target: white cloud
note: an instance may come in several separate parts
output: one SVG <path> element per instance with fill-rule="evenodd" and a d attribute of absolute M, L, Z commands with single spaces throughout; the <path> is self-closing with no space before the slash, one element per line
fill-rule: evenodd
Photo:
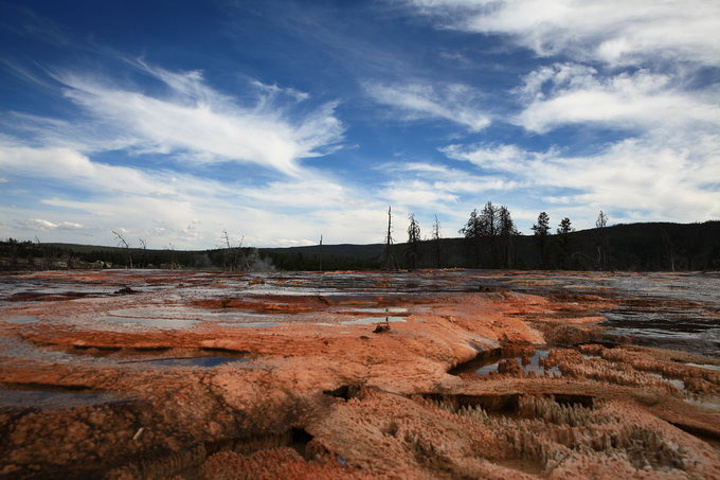
<path fill-rule="evenodd" d="M 614 221 L 646 221 L 650 220 L 699 221 L 720 217 L 720 200 L 715 189 L 720 182 L 720 137 L 699 133 L 694 139 L 692 150 L 682 141 L 675 143 L 660 138 L 630 139 L 616 143 L 594 156 L 584 157 L 563 156 L 560 152 L 552 151 L 545 153 L 526 152 L 513 145 L 490 146 L 486 145 L 470 146 L 453 145 L 443 150 L 449 158 L 473 163 L 521 179 L 525 190 L 534 190 L 543 204 L 558 205 L 565 209 L 570 208 L 587 218 L 602 209 L 618 212 Z"/>
<path fill-rule="evenodd" d="M 300 160 L 324 155 L 339 149 L 345 128 L 335 114 L 337 103 L 309 104 L 310 95 L 296 89 L 264 84 L 256 80 L 247 81 L 236 96 L 227 95 L 209 86 L 201 71 L 172 72 L 139 60 L 125 59 L 142 78 L 140 83 L 123 82 L 82 71 L 60 70 L 44 70 L 55 82 L 48 82 L 34 74 L 25 74 L 34 83 L 43 82 L 45 89 L 52 90 L 61 85 L 63 95 L 77 106 L 81 115 L 62 118 L 51 118 L 20 112 L 6 112 L 0 119 L 0 124 L 8 132 L 15 132 L 28 139 L 28 134 L 41 145 L 62 146 L 87 153 L 96 151 L 119 150 L 137 154 L 172 154 L 173 158 L 195 163 L 226 162 L 253 163 L 291 175 L 300 175 L 301 169 Z"/>
<path fill-rule="evenodd" d="M 376 102 L 394 107 L 405 114 L 405 118 L 410 120 L 429 119 L 443 119 L 463 126 L 473 132 L 481 131 L 490 124 L 490 116 L 479 106 L 480 100 L 480 93 L 465 85 L 459 84 L 433 85 L 428 83 L 412 83 L 393 85 L 382 85 L 378 83 L 367 83 L 365 87 L 366 91 Z"/>
<path fill-rule="evenodd" d="M 480 175 L 470 172 L 465 169 L 456 169 L 438 164 L 418 162 L 412 162 L 404 164 L 388 164 L 381 166 L 382 170 L 391 174 L 398 179 L 387 185 L 410 191 L 417 187 L 432 190 L 446 198 L 455 200 L 458 195 L 482 193 L 488 191 L 508 190 L 518 187 L 517 183 L 490 173 L 484 172 Z M 457 157 L 441 149 L 449 158 L 460 159 L 459 154 Z M 459 146 L 449 146 L 447 150 L 463 149 Z M 517 149 L 513 145 L 510 149 Z M 414 186 L 413 182 L 420 182 Z"/>
<path fill-rule="evenodd" d="M 303 178 L 287 177 L 283 180 L 251 185 L 238 182 L 209 180 L 194 175 L 104 164 L 69 148 L 34 148 L 4 141 L 0 146 L 0 169 L 11 179 L 20 179 L 26 185 L 52 185 L 38 190 L 20 206 L 0 206 L 0 217 L 5 219 L 4 234 L 20 238 L 30 238 L 39 234 L 44 242 L 57 238 L 67 242 L 113 244 L 112 230 L 122 230 L 134 246 L 140 237 L 146 239 L 151 248 L 162 248 L 171 244 L 178 248 L 211 248 L 220 245 L 218 237 L 224 229 L 234 236 L 244 236 L 246 246 L 288 246 L 293 238 L 313 239 L 323 233 L 329 243 L 377 242 L 382 239 L 385 202 L 376 200 L 371 193 L 342 184 L 330 177 L 305 169 Z M 62 229 L 62 237 L 51 236 Z"/>
<path fill-rule="evenodd" d="M 380 169 L 387 174 L 388 180 L 376 194 L 392 206 L 393 211 L 397 216 L 396 224 L 407 226 L 406 217 L 413 212 L 427 234 L 436 214 L 439 218 L 442 226 L 441 231 L 443 237 L 457 237 L 457 229 L 465 222 L 470 211 L 490 200 L 510 205 L 515 217 L 516 192 L 521 188 L 518 182 L 493 173 L 477 173 L 436 163 L 421 162 L 383 164 Z"/>
<path fill-rule="evenodd" d="M 447 190 L 436 188 L 436 186 L 429 182 L 417 180 L 412 181 L 395 181 L 387 183 L 380 193 L 383 199 L 387 199 L 388 203 L 407 210 L 435 208 L 457 202 L 459 196 Z"/>
<path fill-rule="evenodd" d="M 289 210 L 316 208 L 322 208 L 329 205 L 336 206 L 348 206 L 358 203 L 357 198 L 350 189 L 331 179 L 306 171 L 301 180 L 275 181 L 260 187 L 243 188 L 241 193 L 243 197 L 251 199 L 253 204 L 269 207 L 285 208 Z"/>
<path fill-rule="evenodd" d="M 543 56 L 561 56 L 568 61 L 540 67 L 524 77 L 522 86 L 516 88 L 522 112 L 505 120 L 541 134 L 564 125 L 594 124 L 600 127 L 626 130 L 642 136 L 651 132 L 659 138 L 658 130 L 663 129 L 666 135 L 681 130 L 716 131 L 720 125 L 720 107 L 716 81 L 698 74 L 703 67 L 720 67 L 720 3 L 713 0 L 690 0 L 686 2 L 659 2 L 652 0 L 625 1 L 615 0 L 560 0 L 552 2 L 533 0 L 409 0 L 408 4 L 433 19 L 439 27 L 478 33 L 503 35 Z"/>
<path fill-rule="evenodd" d="M 702 65 L 720 65 L 720 3 L 714 0 L 690 0 L 682 2 L 647 0 L 557 0 L 550 2 L 538 0 L 412 0 L 408 2 L 421 12 L 431 16 L 443 27 L 479 33 L 510 35 L 517 44 L 529 48 L 542 56 L 565 55 L 584 61 L 599 61 L 613 66 L 642 64 L 651 58 L 655 60 L 691 62 Z"/>
<path fill-rule="evenodd" d="M 265 84 L 257 80 L 250 81 L 250 84 L 271 97 L 275 97 L 285 95 L 295 99 L 297 102 L 309 100 L 310 96 L 307 92 L 303 92 L 293 88 L 284 88 L 274 84 L 272 85 Z"/>
<path fill-rule="evenodd" d="M 489 145 L 465 146 L 456 144 L 440 149 L 450 158 L 468 161 L 486 170 L 493 171 L 498 171 L 508 173 L 518 173 L 526 170 L 528 163 L 535 157 L 540 155 L 523 150 L 515 145 Z"/>
<path fill-rule="evenodd" d="M 72 149 L 61 147 L 36 148 L 24 146 L 7 145 L 0 141 L 0 167 L 5 172 L 32 178 L 45 178 L 57 180 L 66 186 L 70 185 L 83 191 L 104 194 L 111 193 L 121 196 L 139 196 L 172 198 L 180 196 L 183 188 L 191 192 L 205 191 L 226 191 L 226 188 L 205 182 L 200 179 L 188 177 L 178 173 L 165 171 L 145 172 L 130 167 L 114 166 L 92 161 L 86 156 Z"/>
<path fill-rule="evenodd" d="M 556 64 L 538 69 L 525 77 L 524 85 L 518 89 L 519 95 L 529 104 L 514 120 L 528 130 L 542 133 L 564 124 L 595 123 L 618 129 L 639 129 L 643 131 L 658 128 L 703 127 L 716 129 L 720 127 L 720 103 L 709 93 L 697 92 L 687 93 L 674 86 L 672 76 L 665 74 L 656 74 L 641 70 L 634 73 L 624 73 L 609 77 L 602 77 L 592 68 L 574 64 Z"/>
<path fill-rule="evenodd" d="M 64 95 L 90 116 L 94 139 L 89 144 L 96 144 L 100 124 L 105 142 L 123 145 L 141 153 L 183 154 L 183 158 L 203 163 L 232 161 L 254 163 L 292 175 L 300 175 L 299 160 L 324 155 L 327 148 L 336 147 L 343 134 L 343 125 L 334 115 L 335 103 L 321 105 L 301 115 L 293 115 L 289 107 L 274 101 L 282 89 L 257 83 L 253 86 L 265 93 L 258 96 L 256 105 L 248 107 L 239 105 L 231 98 L 209 87 L 199 71 L 177 73 L 140 63 L 144 72 L 162 83 L 166 88 L 164 95 L 150 95 L 137 89 L 122 88 L 106 80 L 100 80 L 84 74 L 66 72 L 55 76 L 65 87 Z M 298 101 L 305 100 L 307 96 L 298 91 L 287 91 Z"/>
<path fill-rule="evenodd" d="M 52 222 L 44 219 L 38 218 L 33 218 L 27 220 L 26 224 L 44 230 L 67 229 L 80 229 L 84 227 L 82 225 L 74 222 L 64 221 L 57 223 Z"/>
<path fill-rule="evenodd" d="M 574 0 L 547 2 L 532 0 L 414 0 L 406 2 L 431 19 L 438 27 L 482 34 L 497 34 L 533 51 L 541 57 L 555 57 L 550 65 L 540 66 L 525 76 L 522 85 L 514 89 L 520 111 L 501 119 L 541 135 L 565 126 L 576 126 L 585 131 L 614 129 L 626 137 L 601 146 L 586 145 L 594 153 L 575 157 L 556 147 L 544 152 L 532 152 L 512 144 L 451 145 L 442 150 L 448 157 L 472 163 L 486 173 L 517 182 L 517 194 L 531 204 L 561 210 L 588 220 L 601 208 L 615 212 L 613 221 L 645 221 L 649 220 L 700 221 L 720 217 L 720 198 L 717 194 L 720 176 L 720 107 L 717 82 L 706 71 L 720 66 L 720 3 L 710 0 L 692 0 L 685 2 Z M 565 133 L 554 140 L 562 147 Z"/>
<path fill-rule="evenodd" d="M 481 176 L 431 163 L 416 163 L 388 165 L 383 167 L 386 179 L 371 191 L 306 168 L 302 178 L 289 177 L 261 184 L 215 181 L 187 174 L 102 164 L 85 155 L 67 148 L 32 148 L 11 143 L 0 146 L 0 169 L 12 179 L 22 178 L 31 183 L 57 186 L 58 190 L 39 189 L 32 202 L 16 207 L 0 206 L 0 217 L 6 219 L 5 233 L 18 238 L 31 238 L 37 234 L 44 242 L 59 238 L 63 241 L 99 244 L 114 244 L 113 230 L 121 230 L 131 244 L 138 245 L 139 238 L 146 239 L 150 248 L 162 248 L 171 244 L 178 248 L 204 248 L 220 246 L 220 233 L 226 229 L 233 238 L 245 236 L 244 245 L 263 246 L 288 246 L 302 238 L 304 243 L 313 242 L 323 233 L 326 243 L 374 243 L 383 241 L 387 206 L 392 204 L 398 228 L 403 229 L 408 212 L 415 212 L 422 225 L 431 225 L 434 213 L 439 215 L 447 230 L 442 235 L 451 236 L 478 198 L 495 198 L 492 194 L 515 188 L 514 184 L 495 175 Z M 54 237 L 63 227 L 62 236 Z M 45 223 L 31 220 L 42 219 Z"/>

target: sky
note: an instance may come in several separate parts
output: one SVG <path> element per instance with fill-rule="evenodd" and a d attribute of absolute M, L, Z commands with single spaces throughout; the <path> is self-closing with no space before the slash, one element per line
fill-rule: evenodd
<path fill-rule="evenodd" d="M 234 245 L 276 247 L 346 243 L 383 243 L 388 209 L 392 205 L 395 242 L 407 241 L 408 216 L 414 213 L 426 238 L 437 216 L 443 237 L 456 237 L 472 211 L 488 202 L 508 207 L 520 231 L 528 235 L 541 210 L 548 213 L 553 228 L 566 216 L 577 229 L 593 228 L 601 209 L 611 224 L 655 221 L 696 222 L 720 219 L 720 3 L 716 0 L 206 0 L 0 1 L 0 238 L 115 246 L 119 232 L 132 247 L 200 249 L 222 247 L 224 231 Z"/>

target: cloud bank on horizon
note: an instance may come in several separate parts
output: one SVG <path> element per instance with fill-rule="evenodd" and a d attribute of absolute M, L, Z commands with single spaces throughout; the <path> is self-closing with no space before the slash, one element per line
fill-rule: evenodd
<path fill-rule="evenodd" d="M 122 231 L 131 243 L 142 238 L 152 248 L 214 248 L 224 231 L 252 246 L 288 246 L 316 244 L 322 233 L 325 243 L 373 243 L 382 241 L 388 204 L 396 214 L 396 241 L 405 241 L 406 216 L 413 212 L 426 233 L 437 214 L 445 237 L 455 236 L 470 212 L 488 202 L 507 205 L 521 230 L 528 233 L 540 210 L 548 212 L 554 225 L 567 216 L 577 228 L 591 228 L 600 209 L 609 214 L 611 223 L 646 221 L 699 221 L 720 219 L 720 3 L 710 0 L 671 1 L 387 0 L 374 2 L 220 1 L 165 7 L 112 0 L 97 6 L 71 0 L 61 8 L 51 1 L 0 3 L 0 204 L 0 237 L 108 245 L 115 242 L 111 230 Z"/>

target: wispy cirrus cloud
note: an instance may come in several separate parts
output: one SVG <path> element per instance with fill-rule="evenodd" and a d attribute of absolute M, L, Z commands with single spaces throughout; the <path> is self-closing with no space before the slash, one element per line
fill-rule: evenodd
<path fill-rule="evenodd" d="M 615 66 L 640 64 L 652 59 L 656 61 L 678 61 L 717 66 L 720 62 L 720 44 L 717 40 L 720 29 L 720 4 L 712 0 L 691 0 L 682 3 L 647 0 L 624 1 L 582 0 L 563 0 L 548 2 L 529 0 L 410 0 L 406 2 L 432 18 L 442 27 L 487 34 L 509 35 L 517 45 L 526 47 L 543 56 L 563 55 L 584 61 L 596 61 Z"/>
<path fill-rule="evenodd" d="M 181 154 L 198 162 L 238 162 L 253 163 L 291 175 L 299 175 L 299 160 L 324 155 L 325 149 L 337 147 L 342 138 L 344 127 L 334 113 L 336 105 L 332 102 L 321 105 L 302 115 L 296 116 L 287 108 L 270 103 L 266 96 L 259 96 L 255 106 L 245 106 L 207 86 L 200 71 L 173 72 L 142 64 L 144 71 L 159 81 L 166 90 L 161 94 L 152 95 L 139 89 L 134 90 L 114 85 L 111 81 L 80 73 L 65 72 L 54 75 L 64 88 L 64 94 L 89 117 L 88 121 L 101 125 L 109 142 L 123 141 L 132 149 L 142 153 Z"/>
<path fill-rule="evenodd" d="M 555 155 L 553 151 L 545 153 L 528 151 L 512 144 L 502 144 L 498 145 L 490 144 L 468 145 L 453 144 L 440 149 L 448 158 L 467 161 L 487 172 L 497 172 L 519 174 L 530 170 L 533 164 L 539 164 Z"/>
<path fill-rule="evenodd" d="M 413 183 L 417 182 L 426 190 L 433 190 L 439 193 L 444 200 L 454 201 L 468 195 L 478 195 L 496 191 L 512 190 L 521 186 L 516 182 L 507 180 L 490 172 L 477 173 L 469 172 L 465 169 L 451 168 L 441 164 L 424 162 L 412 162 L 401 164 L 386 164 L 380 167 L 383 171 L 388 173 L 391 178 L 398 178 L 392 187 L 401 187 L 402 190 L 413 191 Z M 456 159 L 452 152 L 456 149 L 461 150 L 460 145 L 454 145 L 441 150 L 450 158 Z M 404 201 L 402 205 L 412 205 Z M 506 147 L 515 150 L 515 146 Z"/>
<path fill-rule="evenodd" d="M 210 86 L 201 71 L 171 71 L 140 60 L 123 59 L 122 63 L 140 76 L 141 82 L 118 81 L 82 70 L 44 68 L 33 72 L 14 64 L 13 71 L 23 72 L 16 76 L 50 91 L 56 89 L 77 108 L 74 117 L 56 118 L 22 112 L 8 111 L 0 123 L 9 132 L 34 139 L 35 145 L 67 147 L 85 152 L 115 150 L 124 150 L 132 154 L 163 154 L 198 163 L 217 163 L 230 162 L 254 164 L 288 175 L 300 175 L 302 160 L 325 155 L 341 148 L 345 127 L 335 113 L 336 102 L 312 103 L 309 94 L 296 89 L 264 84 L 257 80 L 247 81 L 235 95 L 224 94 Z"/>
<path fill-rule="evenodd" d="M 482 105 L 482 96 L 478 91 L 466 85 L 460 84 L 439 84 L 410 82 L 410 83 L 387 84 L 368 82 L 365 86 L 365 90 L 376 102 L 393 107 L 404 115 L 405 120 L 415 120 L 440 119 L 462 126 L 472 132 L 482 131 L 492 122 L 490 116 Z"/>

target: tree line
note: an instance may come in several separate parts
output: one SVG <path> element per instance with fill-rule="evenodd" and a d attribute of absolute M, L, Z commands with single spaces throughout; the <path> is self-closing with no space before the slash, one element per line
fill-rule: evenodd
<path fill-rule="evenodd" d="M 0 270 L 24 270 L 96 268 L 182 268 L 233 271 L 280 269 L 285 270 L 351 270 L 441 268 L 481 268 L 664 271 L 689 270 L 720 270 L 720 221 L 688 224 L 664 223 L 644 223 L 608 226 L 608 215 L 601 211 L 593 229 L 576 231 L 568 217 L 563 218 L 554 226 L 547 212 L 540 212 L 528 235 L 523 235 L 517 228 L 507 207 L 487 202 L 481 210 L 474 209 L 459 230 L 460 237 L 442 239 L 440 223 L 436 215 L 428 236 L 423 237 L 420 224 L 412 213 L 408 216 L 407 240 L 396 243 L 392 236 L 392 214 L 388 211 L 388 235 L 384 244 L 356 245 L 322 245 L 286 248 L 257 248 L 242 246 L 242 239 L 233 241 L 223 232 L 224 245 L 214 249 L 197 251 L 180 251 L 171 246 L 161 250 L 148 249 L 144 241 L 135 249 L 129 240 L 117 242 L 118 247 L 108 247 L 45 243 L 8 239 L 0 242 Z"/>
<path fill-rule="evenodd" d="M 517 228 L 508 207 L 504 205 L 496 206 L 489 200 L 480 211 L 473 209 L 467 222 L 458 231 L 466 241 L 471 250 L 475 266 L 490 268 L 512 268 L 518 266 L 519 261 L 517 243 L 521 233 Z M 561 220 L 557 227 L 555 235 L 551 234 L 550 216 L 544 211 L 538 215 L 537 222 L 532 225 L 534 247 L 537 249 L 537 268 L 567 268 L 571 265 L 572 243 L 570 235 L 575 230 L 570 219 L 566 217 Z M 409 215 L 408 239 L 405 253 L 407 268 L 415 269 L 418 263 L 420 235 L 420 227 L 412 213 Z M 608 267 L 607 258 L 608 245 L 603 230 L 607 225 L 607 215 L 601 210 L 596 225 L 598 230 L 596 269 L 603 270 Z M 432 245 L 432 254 L 436 261 L 436 265 L 440 267 L 442 255 L 438 220 L 436 215 L 432 235 L 429 240 Z M 527 264 L 527 258 L 523 257 L 522 263 Z"/>
<path fill-rule="evenodd" d="M 474 208 L 466 222 L 458 231 L 464 243 L 460 244 L 450 239 L 441 242 L 437 215 L 434 222 L 432 236 L 420 243 L 420 227 L 412 213 L 409 218 L 408 241 L 404 248 L 406 268 L 427 267 L 465 267 L 488 268 L 603 270 L 637 270 L 720 269 L 720 237 L 714 234 L 720 232 L 720 222 L 684 225 L 667 223 L 653 223 L 608 227 L 609 217 L 603 210 L 599 212 L 594 228 L 577 233 L 569 217 L 563 217 L 554 228 L 547 212 L 540 212 L 528 235 L 521 235 L 507 206 L 494 204 L 489 200 L 480 210 Z"/>

